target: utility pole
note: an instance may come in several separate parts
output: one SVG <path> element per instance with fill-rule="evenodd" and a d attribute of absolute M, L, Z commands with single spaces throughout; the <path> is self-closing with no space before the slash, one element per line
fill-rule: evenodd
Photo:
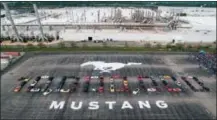
<path fill-rule="evenodd" d="M 40 20 L 37 7 L 36 4 L 33 4 L 33 9 L 34 7 L 35 14 L 37 18 L 37 23 L 38 21 L 39 28 L 41 35 L 42 41 L 48 40 L 47 39 L 44 35 L 42 26 Z"/>
<path fill-rule="evenodd" d="M 8 17 L 8 18 L 11 23 L 14 34 L 15 32 L 16 40 L 18 41 L 22 41 L 23 40 L 19 35 L 19 34 L 15 25 L 12 17 L 9 9 L 6 3 L 3 2 L 2 5 L 3 3 L 4 8 L 6 11 L 6 17 Z"/>

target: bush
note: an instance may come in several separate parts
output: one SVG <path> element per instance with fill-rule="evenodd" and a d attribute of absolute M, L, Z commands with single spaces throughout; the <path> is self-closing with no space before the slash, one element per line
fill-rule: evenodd
<path fill-rule="evenodd" d="M 179 13 L 176 15 L 183 16 L 187 16 L 187 13 Z"/>
<path fill-rule="evenodd" d="M 162 48 L 162 46 L 159 42 L 156 46 L 158 48 Z"/>
<path fill-rule="evenodd" d="M 27 47 L 33 47 L 34 45 L 30 43 L 29 44 L 28 42 Z"/>
<path fill-rule="evenodd" d="M 203 48 L 207 49 L 211 48 L 211 45 L 205 45 L 207 46 L 203 46 Z"/>
<path fill-rule="evenodd" d="M 103 47 L 108 47 L 107 43 L 105 42 L 102 43 Z"/>
<path fill-rule="evenodd" d="M 77 46 L 75 42 L 71 42 L 70 45 L 72 48 L 76 48 Z"/>
<path fill-rule="evenodd" d="M 192 45 L 188 45 L 187 48 L 188 49 L 192 49 L 193 48 Z"/>
<path fill-rule="evenodd" d="M 179 43 L 176 44 L 176 49 L 179 50 L 183 50 L 184 46 L 183 44 Z"/>
<path fill-rule="evenodd" d="M 144 46 L 146 48 L 151 48 L 151 44 L 149 43 L 145 43 Z"/>
<path fill-rule="evenodd" d="M 173 47 L 169 44 L 167 44 L 166 47 L 168 49 Z"/>
<path fill-rule="evenodd" d="M 89 46 L 85 43 L 83 43 L 82 46 L 84 48 Z"/>
<path fill-rule="evenodd" d="M 129 47 L 128 43 L 126 41 L 125 44 L 125 48 Z"/>
<path fill-rule="evenodd" d="M 41 43 L 38 43 L 38 47 L 42 48 L 46 48 L 46 46 L 43 42 L 39 42 Z"/>
<path fill-rule="evenodd" d="M 61 42 L 57 45 L 61 48 L 64 48 L 65 46 L 66 45 L 62 42 Z"/>

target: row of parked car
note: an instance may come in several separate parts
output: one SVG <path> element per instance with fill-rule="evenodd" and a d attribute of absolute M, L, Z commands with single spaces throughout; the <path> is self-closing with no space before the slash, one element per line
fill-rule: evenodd
<path fill-rule="evenodd" d="M 186 77 L 183 76 L 181 77 L 182 79 L 191 89 L 192 90 L 195 92 L 200 92 L 198 91 L 203 92 L 208 92 L 211 90 L 209 88 L 205 86 L 203 82 L 201 82 L 198 78 L 193 76 L 194 77 L 190 76 Z M 200 87 L 201 85 L 201 89 L 195 89 L 197 88 L 193 85 L 191 83 L 189 80 L 189 79 L 193 79 L 197 84 L 199 84 Z"/>
<path fill-rule="evenodd" d="M 158 83 L 156 78 L 152 76 L 139 76 L 137 77 L 138 83 L 138 88 L 132 91 L 129 89 L 129 85 L 127 77 L 125 75 L 122 80 L 121 84 L 122 84 L 121 88 L 119 88 L 115 87 L 115 82 L 113 81 L 117 78 L 111 77 L 109 79 L 109 90 L 111 93 L 118 92 L 126 92 L 134 94 L 138 94 L 141 90 L 147 92 L 158 92 L 162 91 L 161 87 Z M 49 76 L 37 76 L 29 85 L 26 90 L 28 92 L 41 92 L 44 94 L 42 95 L 47 95 L 53 91 L 53 90 L 49 88 L 54 78 L 55 77 Z M 63 76 L 54 91 L 55 92 L 71 93 L 76 91 L 80 85 L 79 80 L 80 82 L 80 77 L 70 76 Z M 180 81 L 175 78 L 177 77 L 166 75 L 162 76 L 158 76 L 160 81 L 164 87 L 168 92 L 182 92 L 183 86 Z M 93 78 L 98 80 L 98 87 L 94 88 L 90 88 L 90 83 L 91 79 L 93 79 L 91 76 L 86 76 L 84 79 L 83 88 L 83 92 L 89 92 L 89 91 L 102 93 L 105 91 L 104 88 L 104 77 L 102 76 Z M 192 77 L 193 80 L 199 84 L 202 88 L 201 90 L 197 90 L 188 80 L 186 77 L 181 77 L 190 88 L 194 91 L 209 91 L 208 87 L 204 86 L 204 83 L 200 81 L 197 77 Z M 22 77 L 17 80 L 20 81 L 19 85 L 15 87 L 14 92 L 18 92 L 32 79 L 30 78 L 29 78 Z M 73 78 L 74 80 L 70 83 L 68 88 L 64 89 L 63 87 L 67 79 L 68 78 Z M 144 80 L 146 79 L 150 79 L 152 83 L 152 87 L 146 88 Z M 37 85 L 39 81 L 45 81 L 45 83 L 37 86 Z"/>
<path fill-rule="evenodd" d="M 54 78 L 55 77 L 50 76 L 46 76 L 46 75 L 44 76 L 39 76 L 35 78 L 32 82 L 33 83 L 30 83 L 26 90 L 26 92 L 41 92 L 44 94 L 42 95 L 47 95 L 53 91 L 53 90 L 48 87 L 50 87 L 52 82 Z M 71 77 L 63 76 L 61 79 L 61 80 L 55 90 L 55 92 L 75 92 L 78 86 L 80 78 L 78 77 L 74 77 L 76 76 Z M 17 80 L 21 82 L 15 87 L 14 92 L 20 92 L 23 87 L 32 79 L 30 78 L 29 78 L 22 77 Z M 74 81 L 70 84 L 68 89 L 63 89 L 63 87 L 67 78 L 73 78 L 76 80 Z M 46 81 L 45 84 L 41 85 L 42 86 L 37 86 L 37 85 L 39 81 Z"/>
<path fill-rule="evenodd" d="M 207 52 L 202 51 L 198 53 L 191 53 L 189 57 L 189 59 L 192 59 L 197 61 L 198 62 L 200 67 L 206 67 L 204 68 L 208 69 L 209 72 L 216 74 L 217 70 L 217 55 L 215 54 L 205 53 Z"/>

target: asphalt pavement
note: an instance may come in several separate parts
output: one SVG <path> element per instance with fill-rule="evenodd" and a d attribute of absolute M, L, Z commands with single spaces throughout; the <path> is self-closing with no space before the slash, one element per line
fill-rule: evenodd
<path fill-rule="evenodd" d="M 215 77 L 208 74 L 205 70 L 198 68 L 198 65 L 187 59 L 187 55 L 183 54 L 164 54 L 128 53 L 86 53 L 69 53 L 65 54 L 55 53 L 50 54 L 46 53 L 26 58 L 24 61 L 13 67 L 1 76 L 1 119 L 198 119 L 214 119 L 216 115 L 216 81 Z M 55 90 L 63 76 L 77 76 L 81 77 L 77 91 L 73 93 L 64 93 L 52 92 L 45 97 L 41 92 L 37 93 L 28 93 L 25 91 L 29 84 L 38 76 L 41 76 L 46 75 L 54 77 L 50 87 L 51 89 Z M 122 63 L 135 62 L 142 63 L 142 65 L 136 66 L 128 66 L 109 73 L 104 73 L 104 85 L 105 93 L 99 93 L 90 90 L 93 88 L 99 88 L 99 79 L 91 79 L 88 93 L 83 93 L 84 78 L 85 76 L 94 74 L 93 65 L 81 69 L 80 64 L 90 61 L 119 62 Z M 146 75 L 153 76 L 156 80 L 161 91 L 157 92 L 149 92 L 142 90 L 137 94 L 133 96 L 132 91 L 139 87 L 137 77 L 139 75 Z M 206 86 L 210 88 L 211 92 L 193 92 L 181 78 L 181 73 L 185 75 L 197 76 Z M 110 74 L 123 76 L 127 76 L 129 92 L 119 92 L 111 93 L 110 90 Z M 172 75 L 176 76 L 177 80 L 181 82 L 183 91 L 179 93 L 169 93 L 159 78 L 159 75 Z M 22 76 L 33 78 L 17 93 L 13 92 L 14 88 L 20 83 L 16 80 Z M 53 101 L 57 101 L 59 104 L 62 100 L 65 103 L 62 109 L 49 109 Z M 115 90 L 120 90 L 123 85 L 122 78 L 114 79 Z M 146 88 L 154 87 L 150 78 L 142 78 Z M 140 108 L 138 101 L 149 101 L 151 108 Z M 160 108 L 155 102 L 159 100 L 165 101 L 168 106 L 167 108 Z M 98 108 L 94 110 L 89 109 L 90 105 L 89 104 L 94 101 L 98 103 Z M 79 106 L 79 102 L 83 102 L 81 108 L 77 110 L 70 108 L 73 106 L 72 102 L 75 102 L 75 106 Z M 72 84 L 73 79 L 69 78 L 63 86 L 66 90 L 71 82 Z M 113 109 L 109 109 L 109 105 L 105 103 L 107 101 L 115 101 Z M 123 109 L 124 101 L 128 101 L 132 108 Z M 169 80 L 170 87 L 177 87 L 175 83 L 171 79 Z M 46 81 L 39 81 L 38 85 L 44 85 Z"/>

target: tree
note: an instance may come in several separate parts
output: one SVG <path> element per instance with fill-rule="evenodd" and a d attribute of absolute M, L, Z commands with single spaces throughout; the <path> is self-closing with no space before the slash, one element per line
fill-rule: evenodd
<path fill-rule="evenodd" d="M 42 48 L 46 48 L 46 46 L 43 42 L 39 42 L 38 45 L 38 47 Z"/>
<path fill-rule="evenodd" d="M 167 44 L 166 47 L 168 49 L 173 47 L 169 44 Z"/>
<path fill-rule="evenodd" d="M 183 44 L 179 43 L 176 44 L 176 49 L 181 50 L 183 50 L 184 46 Z"/>
<path fill-rule="evenodd" d="M 84 48 L 89 46 L 85 43 L 83 43 L 82 46 Z"/>
<path fill-rule="evenodd" d="M 28 42 L 27 47 L 33 47 L 34 45 L 30 43 L 29 44 Z"/>
<path fill-rule="evenodd" d="M 156 46 L 158 48 L 162 48 L 162 46 L 159 42 Z"/>
<path fill-rule="evenodd" d="M 149 43 L 145 43 L 144 46 L 146 48 L 151 48 L 151 44 Z"/>
<path fill-rule="evenodd" d="M 103 47 L 108 47 L 107 43 L 105 42 L 102 43 Z"/>
<path fill-rule="evenodd" d="M 57 45 L 61 48 L 64 48 L 65 46 L 66 45 L 62 42 L 61 42 Z"/>
<path fill-rule="evenodd" d="M 76 48 L 77 46 L 75 42 L 71 42 L 70 44 L 72 48 Z"/>
<path fill-rule="evenodd" d="M 192 45 L 188 45 L 187 48 L 188 49 L 192 49 Z"/>
<path fill-rule="evenodd" d="M 127 42 L 125 42 L 125 48 L 128 48 L 129 46 Z"/>

